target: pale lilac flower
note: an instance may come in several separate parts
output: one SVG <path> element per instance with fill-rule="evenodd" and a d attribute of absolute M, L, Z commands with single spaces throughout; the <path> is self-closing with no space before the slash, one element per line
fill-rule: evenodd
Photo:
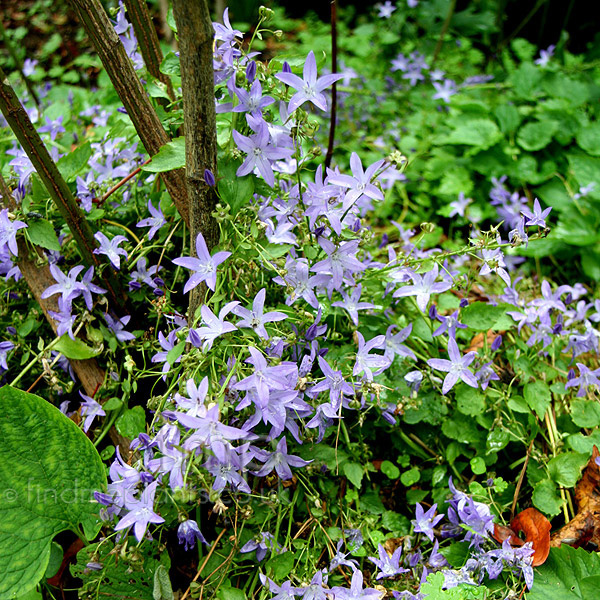
<path fill-rule="evenodd" d="M 252 311 L 239 306 L 233 307 L 232 312 L 243 319 L 237 323 L 237 327 L 246 328 L 252 328 L 258 335 L 264 339 L 268 339 L 269 335 L 265 328 L 265 323 L 284 320 L 288 317 L 285 313 L 278 311 L 271 311 L 263 314 L 266 294 L 266 289 L 262 288 L 256 295 L 253 301 Z"/>
<path fill-rule="evenodd" d="M 416 360 L 416 357 L 413 351 L 402 343 L 408 338 L 412 330 L 412 323 L 393 335 L 393 331 L 398 327 L 394 325 L 389 326 L 385 335 L 384 355 L 392 362 L 396 355 Z"/>
<path fill-rule="evenodd" d="M 311 461 L 306 461 L 297 456 L 291 455 L 287 453 L 287 442 L 284 436 L 278 442 L 276 450 L 272 453 L 267 451 L 256 448 L 253 449 L 255 457 L 264 462 L 264 464 L 259 470 L 253 473 L 257 476 L 263 477 L 275 470 L 280 479 L 285 480 L 289 480 L 293 477 L 292 472 L 290 467 L 302 467 L 308 465 Z"/>
<path fill-rule="evenodd" d="M 379 349 L 383 348 L 385 341 L 385 336 L 381 335 L 375 337 L 365 343 L 365 339 L 361 333 L 357 331 L 356 333 L 359 347 L 356 356 L 356 361 L 353 370 L 353 375 L 358 375 L 362 373 L 365 379 L 372 381 L 374 375 L 378 375 L 391 365 L 391 360 L 383 355 L 369 354 L 369 352 L 375 348 Z"/>
<path fill-rule="evenodd" d="M 465 198 L 464 192 L 460 192 L 457 200 L 451 202 L 450 206 L 452 209 L 448 216 L 451 217 L 455 216 L 459 216 L 464 217 L 467 206 L 474 201 L 470 198 Z"/>
<path fill-rule="evenodd" d="M 534 62 L 538 65 L 543 67 L 547 65 L 550 59 L 554 55 L 555 45 L 553 44 L 548 47 L 548 48 L 544 50 L 540 50 L 540 56 Z"/>
<path fill-rule="evenodd" d="M 102 254 L 107 256 L 115 269 L 120 270 L 120 255 L 123 255 L 127 259 L 127 253 L 125 249 L 118 247 L 122 242 L 127 241 L 127 237 L 120 235 L 116 235 L 111 240 L 102 232 L 99 231 L 94 234 L 94 238 L 101 244 L 99 248 L 94 249 L 94 254 Z"/>
<path fill-rule="evenodd" d="M 42 300 L 60 292 L 62 300 L 65 304 L 65 307 L 70 307 L 72 300 L 83 293 L 83 287 L 81 283 L 76 280 L 77 276 L 84 268 L 80 265 L 75 267 L 70 270 L 67 276 L 55 265 L 51 264 L 49 268 L 52 275 L 57 282 L 45 289 L 41 296 Z"/>
<path fill-rule="evenodd" d="M 150 200 L 148 200 L 148 209 L 151 215 L 151 216 L 144 219 L 137 223 L 136 227 L 149 227 L 148 238 L 150 241 L 159 230 L 166 222 L 166 220 L 160 208 L 160 201 L 156 209 Z"/>
<path fill-rule="evenodd" d="M 314 52 L 311 50 L 306 59 L 303 71 L 303 79 L 294 74 L 284 72 L 274 75 L 282 82 L 297 90 L 290 100 L 288 107 L 289 114 L 291 113 L 306 102 L 310 102 L 323 111 L 327 111 L 327 101 L 325 95 L 321 92 L 344 76 L 341 74 L 331 74 L 323 76 L 317 79 L 317 70 Z"/>
<path fill-rule="evenodd" d="M 223 24 L 217 22 L 213 22 L 213 26 L 215 33 L 215 38 L 218 40 L 229 43 L 235 42 L 237 38 L 242 38 L 243 36 L 242 32 L 232 28 L 229 18 L 229 8 L 225 8 L 223 15 Z"/>
<path fill-rule="evenodd" d="M 581 363 L 576 363 L 580 374 L 579 376 L 569 380 L 565 385 L 565 389 L 568 389 L 572 387 L 579 386 L 579 389 L 577 393 L 577 397 L 581 397 L 585 396 L 589 388 L 593 385 L 600 389 L 600 381 L 598 378 L 600 375 L 600 368 L 593 370 Z"/>
<path fill-rule="evenodd" d="M 379 559 L 372 557 L 368 557 L 369 562 L 370 561 L 378 567 L 379 571 L 376 576 L 376 580 L 393 577 L 400 574 L 408 572 L 408 570 L 400 566 L 400 560 L 403 548 L 401 544 L 390 557 L 382 544 L 378 544 Z"/>
<path fill-rule="evenodd" d="M 0 249 L 6 246 L 14 256 L 18 256 L 18 248 L 16 238 L 16 234 L 19 229 L 26 228 L 27 224 L 18 220 L 11 220 L 8 215 L 9 213 L 8 209 L 5 208 L 0 211 Z"/>
<path fill-rule="evenodd" d="M 541 227 L 545 228 L 546 226 L 545 220 L 552 209 L 552 207 L 548 207 L 542 211 L 539 200 L 536 198 L 534 201 L 534 207 L 532 212 L 528 207 L 521 208 L 521 213 L 525 216 L 527 220 L 526 225 L 529 226 L 537 225 Z"/>
<path fill-rule="evenodd" d="M 101 405 L 92 398 L 80 392 L 80 396 L 85 400 L 81 404 L 81 415 L 84 419 L 82 427 L 83 431 L 87 432 L 96 416 L 105 416 L 106 414 Z"/>
<path fill-rule="evenodd" d="M 350 164 L 352 175 L 338 174 L 331 170 L 328 172 L 328 183 L 341 186 L 348 189 L 343 202 L 344 210 L 348 210 L 362 195 L 364 195 L 374 200 L 384 200 L 383 192 L 371 182 L 377 170 L 383 166 L 384 161 L 380 160 L 370 165 L 365 172 L 360 158 L 356 152 L 352 152 L 350 160 Z"/>
<path fill-rule="evenodd" d="M 10 352 L 14 347 L 14 343 L 9 341 L 2 341 L 0 344 L 0 369 L 4 370 L 4 371 L 8 370 L 7 359 L 8 352 Z"/>
<path fill-rule="evenodd" d="M 237 169 L 236 174 L 239 177 L 247 175 L 257 169 L 265 181 L 270 187 L 274 187 L 275 183 L 271 161 L 277 160 L 290 157 L 294 150 L 290 148 L 283 148 L 274 146 L 270 141 L 269 129 L 265 121 L 261 119 L 255 119 L 251 115 L 247 115 L 247 120 L 255 133 L 249 136 L 245 136 L 234 130 L 232 134 L 238 148 L 247 155 L 241 166 Z"/>
<path fill-rule="evenodd" d="M 444 79 L 443 83 L 440 83 L 434 80 L 432 83 L 436 90 L 436 93 L 432 97 L 432 99 L 441 99 L 446 103 L 450 103 L 450 99 L 457 91 L 456 84 L 453 80 L 449 79 Z"/>
<path fill-rule="evenodd" d="M 349 276 L 354 273 L 364 271 L 367 267 L 355 257 L 360 241 L 358 240 L 346 241 L 336 245 L 328 239 L 320 237 L 318 241 L 329 257 L 318 262 L 310 269 L 314 272 L 322 274 L 332 275 L 331 283 L 334 289 L 340 289 L 345 276 Z"/>
<path fill-rule="evenodd" d="M 256 550 L 256 560 L 260 562 L 270 553 L 274 550 L 279 553 L 283 550 L 282 546 L 278 543 L 270 532 L 261 532 L 257 537 L 250 540 L 240 548 L 239 553 L 248 553 Z"/>
<path fill-rule="evenodd" d="M 434 528 L 438 522 L 444 518 L 444 514 L 435 515 L 437 508 L 437 504 L 434 504 L 426 513 L 418 502 L 416 505 L 416 520 L 412 521 L 414 527 L 414 531 L 422 533 L 428 537 L 433 543 L 434 535 Z"/>
<path fill-rule="evenodd" d="M 173 263 L 196 272 L 188 279 L 184 287 L 184 293 L 188 292 L 204 281 L 209 289 L 215 292 L 217 266 L 226 260 L 231 254 L 231 252 L 222 251 L 218 252 L 213 256 L 210 255 L 202 233 L 198 233 L 196 240 L 196 251 L 197 257 L 190 256 L 173 259 Z"/>
<path fill-rule="evenodd" d="M 379 3 L 374 6 L 378 11 L 378 17 L 389 19 L 397 7 L 389 0 L 386 0 L 383 4 Z"/>
<path fill-rule="evenodd" d="M 233 308 L 240 304 L 238 301 L 232 301 L 220 309 L 218 318 L 207 305 L 202 305 L 201 310 L 201 314 L 202 320 L 205 325 L 195 330 L 198 335 L 203 341 L 202 349 L 205 353 L 210 350 L 215 339 L 225 333 L 238 329 L 234 324 L 225 321 L 225 317 L 231 312 Z"/>
<path fill-rule="evenodd" d="M 153 511 L 154 498 L 158 482 L 154 481 L 145 488 L 139 500 L 133 500 L 126 503 L 126 507 L 129 512 L 114 526 L 115 531 L 119 531 L 133 526 L 136 539 L 141 542 L 147 529 L 149 523 L 163 523 L 164 519 Z"/>
<path fill-rule="evenodd" d="M 132 317 L 129 314 L 120 318 L 114 318 L 109 314 L 107 312 L 104 316 L 107 322 L 109 329 L 114 333 L 116 337 L 120 342 L 124 342 L 128 341 L 135 340 L 135 336 L 129 332 L 124 329 Z"/>
<path fill-rule="evenodd" d="M 442 394 L 446 395 L 456 383 L 460 379 L 469 386 L 477 388 L 478 384 L 474 375 L 468 367 L 477 355 L 475 351 L 469 352 L 463 356 L 460 352 L 454 338 L 450 337 L 448 340 L 448 352 L 450 360 L 444 359 L 429 359 L 426 364 L 437 370 L 443 371 L 448 373 L 445 378 L 442 389 Z"/>
<path fill-rule="evenodd" d="M 416 273 L 411 275 L 413 281 L 413 285 L 404 286 L 396 290 L 393 295 L 396 298 L 410 296 L 416 296 L 416 303 L 423 313 L 427 312 L 427 305 L 430 299 L 431 294 L 436 293 L 441 293 L 448 290 L 452 287 L 451 283 L 445 281 L 441 282 L 435 282 L 438 276 L 439 270 L 437 263 L 435 263 L 433 268 L 423 276 Z"/>
<path fill-rule="evenodd" d="M 334 302 L 330 305 L 346 309 L 348 313 L 355 326 L 358 326 L 358 310 L 365 310 L 371 308 L 375 308 L 375 305 L 369 302 L 360 302 L 360 298 L 362 290 L 362 285 L 360 284 L 355 288 L 353 289 L 350 296 L 342 289 L 340 292 L 344 300 Z"/>
<path fill-rule="evenodd" d="M 363 575 L 360 569 L 354 569 L 351 581 L 350 588 L 335 587 L 331 588 L 330 592 L 336 600 L 379 600 L 382 596 L 382 592 L 373 588 L 363 588 Z"/>

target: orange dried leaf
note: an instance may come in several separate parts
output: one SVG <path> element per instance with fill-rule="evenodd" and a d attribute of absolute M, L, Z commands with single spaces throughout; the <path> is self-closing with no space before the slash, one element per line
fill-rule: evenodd
<path fill-rule="evenodd" d="M 535 508 L 527 508 L 516 516 L 511 523 L 511 528 L 516 532 L 523 531 L 525 534 L 525 542 L 532 542 L 534 551 L 533 558 L 533 566 L 538 566 L 544 563 L 548 557 L 550 546 L 550 532 L 551 526 L 549 520 Z"/>
<path fill-rule="evenodd" d="M 511 528 L 506 526 L 501 525 L 494 523 L 494 531 L 492 536 L 497 542 L 502 543 L 508 539 L 511 546 L 522 546 L 524 543 Z"/>

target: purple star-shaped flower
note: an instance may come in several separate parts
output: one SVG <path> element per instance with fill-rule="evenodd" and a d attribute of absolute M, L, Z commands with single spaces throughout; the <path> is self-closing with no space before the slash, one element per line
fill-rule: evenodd
<path fill-rule="evenodd" d="M 362 290 L 362 285 L 360 284 L 352 290 L 352 294 L 350 296 L 343 290 L 339 290 L 344 300 L 333 302 L 332 306 L 344 308 L 348 313 L 355 326 L 358 326 L 358 310 L 363 310 L 371 308 L 375 308 L 375 305 L 369 302 L 360 302 L 360 298 Z"/>
<path fill-rule="evenodd" d="M 81 415 L 84 419 L 82 428 L 84 432 L 88 431 L 93 421 L 96 416 L 105 416 L 106 414 L 101 405 L 92 398 L 80 392 L 81 397 L 85 400 L 81 404 Z"/>
<path fill-rule="evenodd" d="M 150 199 L 148 202 L 148 209 L 151 215 L 151 216 L 144 219 L 137 223 L 136 227 L 150 227 L 148 234 L 148 238 L 150 241 L 159 230 L 166 222 L 166 220 L 160 208 L 160 202 L 157 208 L 155 208 Z"/>
<path fill-rule="evenodd" d="M 448 341 L 448 353 L 451 360 L 443 359 L 429 359 L 426 364 L 437 370 L 443 371 L 448 373 L 444 380 L 442 392 L 445 396 L 456 383 L 460 379 L 468 385 L 474 388 L 478 388 L 478 382 L 474 375 L 468 367 L 477 355 L 475 351 L 469 352 L 463 356 L 460 352 L 454 338 L 450 337 Z"/>
<path fill-rule="evenodd" d="M 19 229 L 26 228 L 27 224 L 18 220 L 11 221 L 8 215 L 8 209 L 4 208 L 0 213 L 0 250 L 6 245 L 14 256 L 18 256 L 18 249 L 16 239 L 16 233 Z"/>
<path fill-rule="evenodd" d="M 448 290 L 452 287 L 451 283 L 444 281 L 435 283 L 438 276 L 439 270 L 437 262 L 432 269 L 423 276 L 416 273 L 411 276 L 413 280 L 413 284 L 399 288 L 394 292 L 393 296 L 396 297 L 416 296 L 416 303 L 422 312 L 426 312 L 428 303 L 430 299 L 431 294 L 436 293 L 440 293 Z"/>
<path fill-rule="evenodd" d="M 237 323 L 237 327 L 246 328 L 252 328 L 258 335 L 264 339 L 268 339 L 269 335 L 264 326 L 264 323 L 284 320 L 288 317 L 285 313 L 277 311 L 271 311 L 263 314 L 266 294 L 266 289 L 262 288 L 256 295 L 253 301 L 252 311 L 239 306 L 233 307 L 232 312 L 243 319 Z"/>
<path fill-rule="evenodd" d="M 330 170 L 328 174 L 328 183 L 341 186 L 348 189 L 343 202 L 344 210 L 348 210 L 363 194 L 374 200 L 384 200 L 383 192 L 373 184 L 371 182 L 377 170 L 384 164 L 383 160 L 378 161 L 369 166 L 365 171 L 363 168 L 361 160 L 357 153 L 353 152 L 350 159 L 350 164 L 352 175 L 338 174 Z"/>
<path fill-rule="evenodd" d="M 70 270 L 67 276 L 55 265 L 51 264 L 49 268 L 52 275 L 57 282 L 45 289 L 41 296 L 42 300 L 60 292 L 63 303 L 69 307 L 73 299 L 74 299 L 83 293 L 83 288 L 81 283 L 76 280 L 77 276 L 84 268 L 80 265 L 75 267 Z"/>
<path fill-rule="evenodd" d="M 117 524 L 114 528 L 116 532 L 133 526 L 136 539 L 141 542 L 149 523 L 164 523 L 164 519 L 153 511 L 154 498 L 158 482 L 154 481 L 145 488 L 139 500 L 133 500 L 126 503 L 126 507 L 129 511 Z"/>
<path fill-rule="evenodd" d="M 225 321 L 225 317 L 230 313 L 232 309 L 238 305 L 239 301 L 232 301 L 224 306 L 219 312 L 218 318 L 208 306 L 202 304 L 201 311 L 202 320 L 205 325 L 195 330 L 197 334 L 203 341 L 203 352 L 210 350 L 215 339 L 225 333 L 238 329 L 234 324 Z"/>
<path fill-rule="evenodd" d="M 272 187 L 275 185 L 274 175 L 271 162 L 277 160 L 290 157 L 293 153 L 293 149 L 276 147 L 270 141 L 270 136 L 267 124 L 262 118 L 255 118 L 247 114 L 247 120 L 255 133 L 249 136 L 245 136 L 234 130 L 232 135 L 239 149 L 248 155 L 240 167 L 236 170 L 236 175 L 240 177 L 252 173 L 256 168 L 268 185 Z"/>
<path fill-rule="evenodd" d="M 105 254 L 115 269 L 120 270 L 120 255 L 123 255 L 127 259 L 127 253 L 125 249 L 119 247 L 120 244 L 128 239 L 125 236 L 119 235 L 114 236 L 111 241 L 104 233 L 99 231 L 94 234 L 95 239 L 100 243 L 100 247 L 93 250 L 94 254 Z"/>
<path fill-rule="evenodd" d="M 390 557 L 382 544 L 379 544 L 378 548 L 379 558 L 371 557 L 367 558 L 380 569 L 376 577 L 376 580 L 393 577 L 400 574 L 407 572 L 407 570 L 399 565 L 403 547 L 401 544 Z"/>
<path fill-rule="evenodd" d="M 175 264 L 196 272 L 188 279 L 184 287 L 184 293 L 188 292 L 204 281 L 209 289 L 215 292 L 216 280 L 216 272 L 217 266 L 226 260 L 232 253 L 224 251 L 217 252 L 214 256 L 210 255 L 202 233 L 198 233 L 196 240 L 196 251 L 197 257 L 190 256 L 177 258 L 172 261 Z"/>
<path fill-rule="evenodd" d="M 521 213 L 525 216 L 527 220 L 526 225 L 529 226 L 537 225 L 541 227 L 545 228 L 546 226 L 545 220 L 551 211 L 553 207 L 548 207 L 542 211 L 538 198 L 534 199 L 534 207 L 532 212 L 528 207 L 521 208 Z"/>
<path fill-rule="evenodd" d="M 303 79 L 292 73 L 282 72 L 275 75 L 279 80 L 298 91 L 292 97 L 289 103 L 288 108 L 289 114 L 308 101 L 325 112 L 327 109 L 327 100 L 323 92 L 323 90 L 342 78 L 343 74 L 330 74 L 317 78 L 317 70 L 314 52 L 311 50 L 306 59 L 303 71 Z"/>
<path fill-rule="evenodd" d="M 265 476 L 275 470 L 280 479 L 285 480 L 290 480 L 293 476 L 290 466 L 297 467 L 305 466 L 313 461 L 306 461 L 297 456 L 287 454 L 287 442 L 284 436 L 278 442 L 276 450 L 271 453 L 267 451 L 254 448 L 254 456 L 265 463 L 258 471 L 254 472 L 254 474 L 261 477 Z"/>
<path fill-rule="evenodd" d="M 356 333 L 359 347 L 356 356 L 356 361 L 353 370 L 353 375 L 358 375 L 362 373 L 367 380 L 372 381 L 373 376 L 383 372 L 391 363 L 390 359 L 383 355 L 369 354 L 370 351 L 375 348 L 381 349 L 385 343 L 385 336 L 381 335 L 375 337 L 365 343 L 365 339 L 361 333 L 357 331 Z"/>
<path fill-rule="evenodd" d="M 413 522 L 415 532 L 419 532 L 425 534 L 432 542 L 434 538 L 433 529 L 437 523 L 443 519 L 444 515 L 442 514 L 435 516 L 437 508 L 437 504 L 434 504 L 426 513 L 418 502 L 416 508 L 416 520 L 411 521 Z"/>

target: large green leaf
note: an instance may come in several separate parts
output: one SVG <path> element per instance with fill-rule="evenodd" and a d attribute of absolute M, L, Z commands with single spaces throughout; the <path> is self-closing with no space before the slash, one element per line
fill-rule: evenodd
<path fill-rule="evenodd" d="M 0 390 L 0 479 L 0 596 L 2 600 L 11 598 L 17 594 L 24 594 L 38 583 L 44 574 L 49 562 L 53 536 L 64 530 L 77 530 L 79 523 L 93 520 L 98 512 L 98 505 L 91 502 L 93 491 L 105 488 L 106 480 L 103 464 L 93 444 L 76 425 L 56 408 L 41 398 L 5 385 Z"/>
<path fill-rule="evenodd" d="M 178 137 L 161 147 L 157 154 L 152 157 L 152 161 L 141 168 L 145 171 L 157 173 L 169 171 L 180 168 L 185 166 L 185 137 Z"/>
<path fill-rule="evenodd" d="M 234 215 L 249 202 L 254 193 L 254 180 L 251 175 L 240 177 L 235 174 L 241 163 L 240 161 L 224 161 L 219 164 L 219 178 L 218 189 L 220 197 L 229 205 L 232 214 Z"/>
<path fill-rule="evenodd" d="M 536 121 L 527 123 L 519 129 L 517 136 L 517 143 L 526 150 L 531 151 L 537 151 L 547 146 L 551 141 L 553 135 L 558 128 L 558 124 L 554 121 Z"/>
<path fill-rule="evenodd" d="M 503 137 L 496 123 L 488 119 L 473 119 L 473 120 L 461 122 L 449 135 L 438 141 L 438 143 L 453 144 L 461 144 L 475 146 L 482 149 L 486 149 L 492 146 Z"/>
<path fill-rule="evenodd" d="M 470 304 L 461 311 L 460 317 L 460 321 L 472 329 L 479 331 L 486 331 L 490 329 L 494 329 L 498 330 L 505 329 L 514 324 L 512 319 L 508 317 L 509 320 L 505 319 L 507 311 L 514 310 L 514 306 L 504 303 L 499 304 L 495 306 L 484 302 L 477 301 Z"/>
<path fill-rule="evenodd" d="M 551 548 L 548 558 L 544 564 L 536 570 L 533 587 L 531 591 L 526 595 L 527 600 L 597 600 L 600 583 L 600 556 L 594 552 L 588 552 L 582 548 L 576 549 L 564 544 L 559 548 Z"/>

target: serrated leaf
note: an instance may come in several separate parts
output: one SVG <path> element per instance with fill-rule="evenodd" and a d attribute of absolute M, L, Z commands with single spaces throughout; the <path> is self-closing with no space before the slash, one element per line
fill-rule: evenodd
<path fill-rule="evenodd" d="M 483 150 L 489 148 L 501 139 L 502 135 L 496 123 L 488 119 L 475 119 L 468 121 L 460 122 L 454 130 L 448 135 L 439 140 L 439 144 L 459 144 L 475 146 Z"/>
<path fill-rule="evenodd" d="M 547 146 L 552 141 L 552 137 L 558 128 L 558 123 L 551 121 L 539 121 L 527 123 L 519 129 L 517 136 L 517 143 L 523 148 L 528 151 L 535 151 L 540 150 Z"/>
<path fill-rule="evenodd" d="M 29 219 L 28 222 L 27 234 L 33 244 L 37 245 L 50 250 L 56 251 L 60 251 L 61 247 L 59 240 L 51 223 L 44 219 L 39 219 L 35 220 Z"/>
<path fill-rule="evenodd" d="M 527 595 L 527 600 L 597 600 L 600 580 L 600 556 L 594 552 L 588 552 L 582 548 L 576 549 L 564 544 L 559 548 L 551 548 L 548 558 L 544 564 L 537 569 L 532 589 Z"/>
<path fill-rule="evenodd" d="M 592 428 L 600 425 L 600 404 L 596 401 L 592 401 L 580 399 L 575 399 L 571 404 L 571 417 L 573 421 L 578 427 L 587 428 Z"/>
<path fill-rule="evenodd" d="M 551 517 L 559 514 L 563 503 L 563 501 L 560 497 L 555 483 L 549 479 L 544 479 L 536 484 L 534 488 L 532 499 L 533 505 L 543 513 Z"/>
<path fill-rule="evenodd" d="M 542 420 L 551 402 L 551 393 L 547 384 L 542 381 L 535 381 L 535 382 L 524 385 L 524 398 L 527 404 L 536 414 Z"/>
<path fill-rule="evenodd" d="M 582 468 L 588 461 L 589 457 L 585 454 L 581 454 L 573 452 L 568 452 L 555 457 L 550 460 L 548 464 L 548 470 L 552 479 L 558 484 L 564 487 L 569 488 L 574 487 L 580 477 Z"/>
<path fill-rule="evenodd" d="M 52 348 L 61 353 L 66 357 L 70 359 L 85 360 L 92 358 L 100 354 L 101 349 L 95 349 L 87 345 L 81 340 L 77 338 L 74 340 L 69 337 L 68 334 L 64 334 Z"/>
<path fill-rule="evenodd" d="M 149 164 L 142 166 L 142 170 L 149 172 L 156 173 L 164 172 L 185 167 L 186 162 L 185 155 L 185 138 L 181 136 L 174 139 L 170 142 L 161 147 L 157 154 L 152 157 L 152 160 Z"/>
<path fill-rule="evenodd" d="M 76 425 L 56 408 L 39 397 L 5 385 L 0 390 L 0 488 L 4 493 L 0 495 L 0 598 L 7 599 L 30 590 L 40 581 L 48 566 L 51 553 L 51 542 L 55 535 L 64 530 L 75 530 L 80 522 L 98 512 L 98 505 L 91 502 L 94 490 L 103 490 L 106 485 L 105 471 L 99 455 L 91 442 Z"/>
<path fill-rule="evenodd" d="M 576 136 L 576 140 L 579 146 L 589 154 L 596 156 L 600 155 L 600 122 L 593 122 L 581 128 Z"/>
<path fill-rule="evenodd" d="M 478 390 L 465 385 L 466 386 L 457 386 L 455 395 L 457 402 L 457 407 L 458 411 L 467 416 L 475 416 L 483 413 L 486 407 L 485 396 Z"/>

